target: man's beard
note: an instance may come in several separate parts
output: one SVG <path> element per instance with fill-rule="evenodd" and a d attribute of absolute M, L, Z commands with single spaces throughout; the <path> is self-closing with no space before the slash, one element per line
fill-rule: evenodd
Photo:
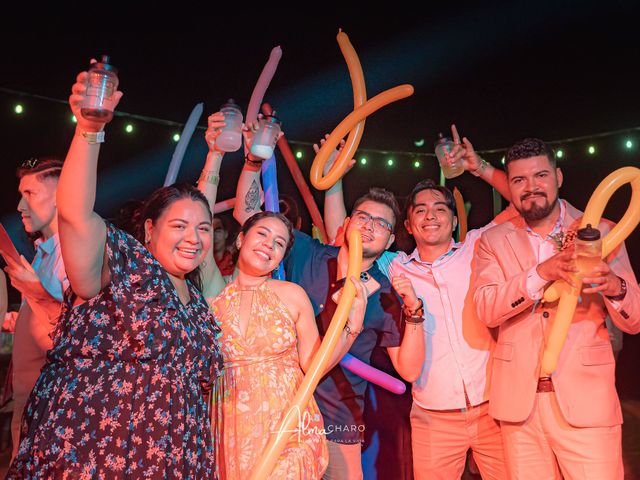
<path fill-rule="evenodd" d="M 533 222 L 541 220 L 549 216 L 555 207 L 558 201 L 558 196 L 555 197 L 552 202 L 549 202 L 546 194 L 536 194 L 532 196 L 543 196 L 545 201 L 543 205 L 539 205 L 533 201 L 530 208 L 526 209 L 522 206 L 519 212 L 527 222 Z M 523 201 L 533 195 L 529 194 L 520 199 Z"/>

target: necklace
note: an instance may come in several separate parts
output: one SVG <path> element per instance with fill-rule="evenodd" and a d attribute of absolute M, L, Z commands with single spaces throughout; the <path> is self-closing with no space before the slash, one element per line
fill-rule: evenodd
<path fill-rule="evenodd" d="M 366 271 L 362 271 L 359 276 L 360 280 L 365 283 L 369 281 L 371 278 L 370 274 Z"/>

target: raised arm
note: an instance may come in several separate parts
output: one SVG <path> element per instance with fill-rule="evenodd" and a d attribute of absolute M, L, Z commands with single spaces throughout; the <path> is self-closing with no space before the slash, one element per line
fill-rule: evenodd
<path fill-rule="evenodd" d="M 93 298 L 109 281 L 108 274 L 102 275 L 104 262 L 106 235 L 106 225 L 100 216 L 93 211 L 95 202 L 96 188 L 97 165 L 100 146 L 99 132 L 103 131 L 105 123 L 86 119 L 82 115 L 80 110 L 85 95 L 87 72 L 81 72 L 72 88 L 72 94 L 69 99 L 71 109 L 77 120 L 76 130 L 62 170 L 57 189 L 57 202 L 60 241 L 62 253 L 68 278 L 75 293 L 83 299 Z M 118 91 L 115 95 L 117 104 L 123 93 Z"/>
<path fill-rule="evenodd" d="M 344 199 L 342 180 L 346 174 L 355 164 L 355 160 L 352 159 L 344 174 L 332 187 L 325 191 L 324 208 L 324 222 L 328 238 L 326 243 L 333 244 L 335 241 L 340 228 L 344 223 L 344 221 L 347 216 Z M 341 151 L 345 143 L 342 139 L 339 149 L 333 152 L 329 158 L 323 170 L 325 176 L 331 168 L 340 151 Z M 312 145 L 317 155 L 320 148 L 317 144 Z M 327 133 L 321 141 L 321 145 L 325 144 L 325 139 L 329 137 Z"/>
<path fill-rule="evenodd" d="M 261 184 L 260 180 L 261 166 L 264 159 L 257 157 L 249 152 L 246 157 L 245 162 L 238 181 L 236 192 L 236 202 L 234 207 L 233 216 L 239 223 L 242 226 L 246 220 L 256 213 L 261 211 L 261 198 L 263 197 Z M 252 124 L 248 124 L 243 130 L 246 146 L 246 150 L 249 151 L 251 143 L 253 132 L 256 127 Z"/>
<path fill-rule="evenodd" d="M 224 114 L 220 112 L 216 112 L 208 117 L 208 126 L 205 136 L 209 149 L 202 172 L 198 181 L 198 188 L 206 197 L 212 213 L 216 202 L 219 180 L 219 173 L 224 152 L 216 147 L 215 139 L 219 136 L 221 128 L 225 126 L 224 118 Z M 211 247 L 203 262 L 200 267 L 200 273 L 202 281 L 203 294 L 209 301 L 217 296 L 222 290 L 225 284 L 219 269 L 215 261 L 214 254 L 213 241 Z"/>
<path fill-rule="evenodd" d="M 455 125 L 451 125 L 453 140 L 456 145 L 448 155 L 454 161 L 459 158 L 462 158 L 464 169 L 472 174 L 481 178 L 495 189 L 506 199 L 510 201 L 511 197 L 505 172 L 495 168 L 490 164 L 484 160 L 476 153 L 472 144 L 466 137 L 462 137 L 462 141 Z"/>

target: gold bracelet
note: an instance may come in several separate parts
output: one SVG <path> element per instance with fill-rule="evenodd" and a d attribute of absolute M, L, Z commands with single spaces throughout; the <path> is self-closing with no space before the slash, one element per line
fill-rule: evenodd
<path fill-rule="evenodd" d="M 219 179 L 220 179 L 219 175 L 215 172 L 211 171 L 205 171 L 203 170 L 199 178 L 198 182 L 205 182 L 214 185 L 214 186 L 219 184 Z"/>

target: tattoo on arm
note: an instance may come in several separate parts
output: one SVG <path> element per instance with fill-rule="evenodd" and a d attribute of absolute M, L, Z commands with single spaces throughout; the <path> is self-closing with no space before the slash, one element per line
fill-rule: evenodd
<path fill-rule="evenodd" d="M 254 179 L 245 197 L 245 212 L 251 212 L 257 210 L 259 207 L 259 189 L 258 185 L 257 180 Z"/>

